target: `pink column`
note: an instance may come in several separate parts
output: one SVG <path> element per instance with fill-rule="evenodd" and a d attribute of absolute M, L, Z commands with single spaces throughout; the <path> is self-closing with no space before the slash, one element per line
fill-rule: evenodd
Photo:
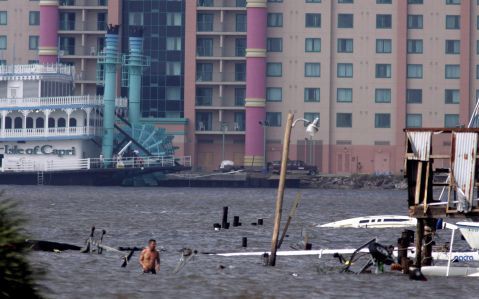
<path fill-rule="evenodd" d="M 57 46 L 58 42 L 58 36 L 59 14 L 58 8 L 59 4 L 58 0 L 40 0 L 40 26 L 39 49 L 39 62 L 42 64 L 52 64 L 57 62 L 58 52 Z"/>
<path fill-rule="evenodd" d="M 246 113 L 245 157 L 244 164 L 247 167 L 260 167 L 264 165 L 264 133 L 263 128 L 260 122 L 264 122 L 266 114 L 265 109 L 266 77 L 266 49 L 267 7 L 267 0 L 247 0 L 247 38 L 246 61 L 246 97 L 245 101 Z"/>

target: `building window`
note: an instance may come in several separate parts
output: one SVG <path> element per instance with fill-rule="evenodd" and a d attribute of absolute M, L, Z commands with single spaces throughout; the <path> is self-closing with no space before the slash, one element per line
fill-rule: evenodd
<path fill-rule="evenodd" d="M 40 15 L 39 11 L 30 11 L 29 14 L 29 25 L 35 26 L 39 25 L 40 21 Z"/>
<path fill-rule="evenodd" d="M 339 38 L 337 42 L 337 52 L 340 53 L 352 53 L 353 51 L 353 39 Z"/>
<path fill-rule="evenodd" d="M 197 41 L 197 56 L 209 57 L 213 56 L 213 39 L 211 38 L 198 38 Z M 167 48 L 168 46 L 168 39 L 167 41 Z"/>
<path fill-rule="evenodd" d="M 320 77 L 320 63 L 305 63 L 305 77 Z"/>
<path fill-rule="evenodd" d="M 338 0 L 338 3 L 345 4 L 352 4 L 353 2 L 353 0 Z"/>
<path fill-rule="evenodd" d="M 282 63 L 267 63 L 267 76 L 272 77 L 281 77 L 282 75 Z"/>
<path fill-rule="evenodd" d="M 304 2 L 309 3 L 321 3 L 321 0 L 307 0 Z M 283 0 L 279 0 L 281 1 Z"/>
<path fill-rule="evenodd" d="M 242 62 L 243 63 L 235 63 L 235 81 L 245 81 L 246 79 L 246 63 Z"/>
<path fill-rule="evenodd" d="M 391 115 L 388 113 L 376 113 L 375 116 L 375 128 L 390 128 L 391 126 Z"/>
<path fill-rule="evenodd" d="M 143 14 L 142 12 L 129 12 L 128 15 L 128 25 L 133 26 L 142 26 L 144 25 L 144 21 Z"/>
<path fill-rule="evenodd" d="M 196 72 L 196 80 L 202 82 L 208 81 L 212 81 L 213 79 L 213 64 L 211 63 L 197 63 Z"/>
<path fill-rule="evenodd" d="M 446 89 L 445 92 L 445 103 L 448 104 L 459 104 L 460 100 L 460 91 L 457 89 Z"/>
<path fill-rule="evenodd" d="M 214 17 L 214 15 L 210 13 L 198 13 L 197 18 L 197 30 L 200 32 L 205 32 L 213 31 Z"/>
<path fill-rule="evenodd" d="M 60 37 L 60 51 L 63 51 L 63 54 L 66 55 L 74 55 L 75 53 L 75 38 L 73 37 Z"/>
<path fill-rule="evenodd" d="M 408 4 L 423 4 L 423 0 L 407 0 L 408 2 Z"/>
<path fill-rule="evenodd" d="M 281 112 L 266 112 L 266 122 L 272 127 L 281 127 L 282 120 L 282 116 Z"/>
<path fill-rule="evenodd" d="M 376 3 L 379 4 L 392 4 L 392 0 L 376 0 Z"/>
<path fill-rule="evenodd" d="M 408 64 L 407 67 L 407 78 L 412 79 L 419 79 L 423 77 L 423 68 L 422 64 Z"/>
<path fill-rule="evenodd" d="M 353 92 L 352 88 L 338 88 L 337 91 L 337 102 L 340 103 L 351 103 L 352 101 Z"/>
<path fill-rule="evenodd" d="M 304 117 L 302 117 L 310 122 L 313 122 L 316 118 L 320 119 L 320 113 L 316 112 L 304 112 Z M 318 127 L 320 126 L 320 122 L 319 121 L 317 125 Z M 305 123 L 304 124 L 305 127 L 309 124 Z"/>
<path fill-rule="evenodd" d="M 238 57 L 244 57 L 246 52 L 246 38 L 236 38 L 235 41 L 235 56 Z"/>
<path fill-rule="evenodd" d="M 460 65 L 456 64 L 452 65 L 452 64 L 450 65 L 445 65 L 445 78 L 448 79 L 459 79 L 460 77 Z"/>
<path fill-rule="evenodd" d="M 375 102 L 378 103 L 390 103 L 391 101 L 391 89 L 379 88 L 380 89 L 375 89 Z"/>
<path fill-rule="evenodd" d="M 196 105 L 199 106 L 210 106 L 212 105 L 213 97 L 213 89 L 210 87 L 197 87 L 196 90 Z"/>
<path fill-rule="evenodd" d="M 461 4 L 461 0 L 446 0 L 446 4 L 449 5 L 457 5 Z"/>
<path fill-rule="evenodd" d="M 352 113 L 337 113 L 336 116 L 336 127 L 339 128 L 351 128 L 352 126 Z"/>
<path fill-rule="evenodd" d="M 458 15 L 446 15 L 446 29 L 460 29 L 460 16 Z"/>
<path fill-rule="evenodd" d="M 182 48 L 182 42 L 181 37 L 167 37 L 166 42 L 167 50 L 170 51 L 180 51 Z"/>
<path fill-rule="evenodd" d="M 445 47 L 445 53 L 448 54 L 460 54 L 460 40 L 446 40 Z"/>
<path fill-rule="evenodd" d="M 337 23 L 338 28 L 353 28 L 354 22 L 354 15 L 352 14 L 338 14 L 338 25 Z"/>
<path fill-rule="evenodd" d="M 388 14 L 380 14 L 376 15 L 376 28 L 379 29 L 388 29 L 392 28 L 392 15 Z"/>
<path fill-rule="evenodd" d="M 8 22 L 7 17 L 7 11 L 0 11 L 0 25 L 7 25 Z"/>
<path fill-rule="evenodd" d="M 320 28 L 321 26 L 321 14 L 317 13 L 306 13 L 305 18 L 305 26 L 308 27 Z"/>
<path fill-rule="evenodd" d="M 376 76 L 376 78 L 391 78 L 391 64 L 376 64 L 375 72 Z"/>
<path fill-rule="evenodd" d="M 166 100 L 171 101 L 180 101 L 181 99 L 181 88 L 178 86 L 167 86 L 166 89 Z"/>
<path fill-rule="evenodd" d="M 246 14 L 242 13 L 244 14 L 236 14 L 236 21 L 235 26 L 236 32 L 245 32 L 247 31 L 247 27 Z"/>
<path fill-rule="evenodd" d="M 407 44 L 407 50 L 408 54 L 422 54 L 423 52 L 423 40 L 421 39 L 408 39 Z"/>
<path fill-rule="evenodd" d="M 407 89 L 406 94 L 406 102 L 409 104 L 418 104 L 422 103 L 422 89 Z"/>
<path fill-rule="evenodd" d="M 422 29 L 423 27 L 423 15 L 408 15 L 408 29 Z"/>
<path fill-rule="evenodd" d="M 37 36 L 29 36 L 29 50 L 38 50 L 39 42 L 39 37 Z"/>
<path fill-rule="evenodd" d="M 267 41 L 267 51 L 270 52 L 282 52 L 283 50 L 283 39 L 281 38 L 268 38 Z"/>
<path fill-rule="evenodd" d="M 321 50 L 321 39 L 319 38 L 306 38 L 305 41 L 305 52 L 320 52 Z"/>
<path fill-rule="evenodd" d="M 422 126 L 422 114 L 407 114 L 406 117 L 406 127 L 409 128 L 421 128 Z"/>
<path fill-rule="evenodd" d="M 444 119 L 444 127 L 447 128 L 454 128 L 459 126 L 459 115 L 457 114 L 445 114 Z"/>
<path fill-rule="evenodd" d="M 4 50 L 7 49 L 7 37 L 4 35 L 0 35 L 0 50 Z"/>
<path fill-rule="evenodd" d="M 237 87 L 239 88 L 235 88 L 235 94 L 234 92 L 235 101 L 235 106 L 244 106 L 245 104 L 245 99 L 246 89 L 243 87 Z"/>
<path fill-rule="evenodd" d="M 340 78 L 352 78 L 353 76 L 353 64 L 351 63 L 338 63 L 337 66 L 337 77 Z"/>
<path fill-rule="evenodd" d="M 268 27 L 282 27 L 283 25 L 283 14 L 281 13 L 268 13 L 267 17 L 267 21 Z"/>
<path fill-rule="evenodd" d="M 320 102 L 320 88 L 305 88 L 304 91 L 304 101 L 307 102 Z"/>
<path fill-rule="evenodd" d="M 266 100 L 270 102 L 281 102 L 282 100 L 282 88 L 276 87 L 270 87 L 266 89 Z"/>
<path fill-rule="evenodd" d="M 166 16 L 167 18 L 167 26 L 181 26 L 182 24 L 182 13 L 178 12 L 168 12 Z"/>
<path fill-rule="evenodd" d="M 68 31 L 75 30 L 75 28 L 76 14 L 72 12 L 60 12 L 59 17 L 59 21 L 60 21 L 59 25 L 59 29 L 62 30 L 70 30 Z"/>
<path fill-rule="evenodd" d="M 392 51 L 392 43 L 391 39 L 376 39 L 376 53 L 391 53 Z"/>
<path fill-rule="evenodd" d="M 197 0 L 197 6 L 200 7 L 213 7 L 214 5 L 214 1 L 212 0 Z"/>
<path fill-rule="evenodd" d="M 180 76 L 181 74 L 181 62 L 177 61 L 170 61 L 166 62 L 166 75 L 169 76 Z"/>

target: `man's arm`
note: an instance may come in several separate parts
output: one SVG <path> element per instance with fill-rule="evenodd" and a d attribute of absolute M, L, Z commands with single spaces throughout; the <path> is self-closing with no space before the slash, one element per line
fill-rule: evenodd
<path fill-rule="evenodd" d="M 142 250 L 139 258 L 139 262 L 142 268 L 144 269 L 143 260 L 144 262 L 144 254 L 145 250 Z"/>

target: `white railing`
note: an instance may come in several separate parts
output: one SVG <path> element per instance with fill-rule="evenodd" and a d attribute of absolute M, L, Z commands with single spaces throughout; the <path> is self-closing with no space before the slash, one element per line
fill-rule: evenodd
<path fill-rule="evenodd" d="M 101 131 L 100 127 L 95 127 L 73 127 L 65 128 L 67 127 L 55 128 L 39 128 L 17 129 L 5 129 L 0 131 L 0 139 L 3 138 L 38 137 L 44 137 L 67 136 L 88 136 L 95 135 L 95 133 L 100 133 Z"/>
<path fill-rule="evenodd" d="M 43 171 L 48 172 L 55 171 L 78 170 L 103 169 L 108 169 L 117 168 L 115 169 L 132 168 L 142 169 L 149 168 L 164 168 L 175 167 L 180 165 L 186 167 L 191 167 L 191 157 L 154 156 L 147 157 L 134 157 L 118 159 L 119 158 L 111 159 L 90 158 L 82 159 L 65 159 L 41 161 L 37 160 L 19 159 L 10 159 L 4 158 L 2 162 L 1 172 L 24 172 Z"/>
<path fill-rule="evenodd" d="M 46 65 L 40 64 L 27 64 L 25 65 L 0 65 L 0 75 L 18 75 L 41 74 L 54 74 L 69 75 L 73 76 L 75 72 L 75 67 L 66 65 L 58 64 L 49 64 L 51 65 L 45 64 Z"/>
<path fill-rule="evenodd" d="M 81 105 L 97 105 L 95 106 L 103 105 L 103 96 L 88 96 L 74 96 L 52 97 L 24 98 L 0 98 L 0 108 L 7 108 L 30 107 L 53 106 Z M 125 98 L 116 98 L 116 107 L 127 107 L 128 100 Z"/>

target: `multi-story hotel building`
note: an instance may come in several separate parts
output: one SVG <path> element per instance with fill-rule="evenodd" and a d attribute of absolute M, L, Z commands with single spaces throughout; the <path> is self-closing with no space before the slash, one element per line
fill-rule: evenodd
<path fill-rule="evenodd" d="M 173 133 L 181 154 L 192 155 L 194 164 L 204 170 L 217 168 L 223 158 L 247 166 L 262 167 L 265 163 L 280 159 L 285 122 L 288 112 L 294 112 L 295 118 L 320 119 L 318 134 L 311 138 L 301 128 L 295 127 L 292 134 L 290 159 L 299 159 L 315 165 L 324 173 L 399 173 L 403 167 L 404 127 L 450 127 L 466 124 L 474 107 L 479 86 L 479 6 L 476 0 L 137 0 L 85 0 L 55 1 L 0 0 L 0 27 L 5 26 L 4 34 L 0 34 L 0 59 L 25 63 L 35 59 L 35 41 L 39 46 L 40 61 L 47 62 L 58 59 L 74 63 L 82 78 L 75 92 L 86 94 L 96 93 L 94 53 L 102 48 L 102 38 L 108 3 L 108 23 L 121 24 L 123 37 L 128 36 L 128 26 L 144 26 L 145 54 L 152 58 L 151 68 L 145 69 L 142 91 L 142 121 L 163 126 Z M 66 55 L 69 49 L 74 49 L 76 55 Z M 125 53 L 127 45 L 123 42 L 122 49 Z M 54 9 L 59 21 L 54 21 Z M 434 148 L 441 150 L 441 143 Z"/>
<path fill-rule="evenodd" d="M 195 63 L 191 59 L 192 53 L 186 54 L 186 102 L 192 101 L 192 91 L 196 92 L 195 113 L 188 116 L 195 119 L 195 153 L 198 165 L 205 167 L 218 164 L 223 159 L 222 150 L 224 145 L 226 159 L 241 163 L 244 156 L 245 165 L 262 166 L 265 152 L 267 161 L 279 160 L 287 112 L 293 112 L 296 118 L 320 119 L 320 130 L 312 140 L 299 128 L 293 128 L 290 159 L 300 159 L 318 166 L 324 173 L 399 173 L 403 167 L 404 127 L 450 127 L 466 124 L 475 105 L 479 74 L 477 54 L 479 53 L 478 2 L 470 0 L 260 0 L 237 1 L 205 0 L 196 2 L 196 39 L 187 35 L 186 46 L 197 49 Z M 193 27 L 192 15 L 187 18 L 187 29 Z M 195 68 L 195 76 L 188 75 Z"/>

